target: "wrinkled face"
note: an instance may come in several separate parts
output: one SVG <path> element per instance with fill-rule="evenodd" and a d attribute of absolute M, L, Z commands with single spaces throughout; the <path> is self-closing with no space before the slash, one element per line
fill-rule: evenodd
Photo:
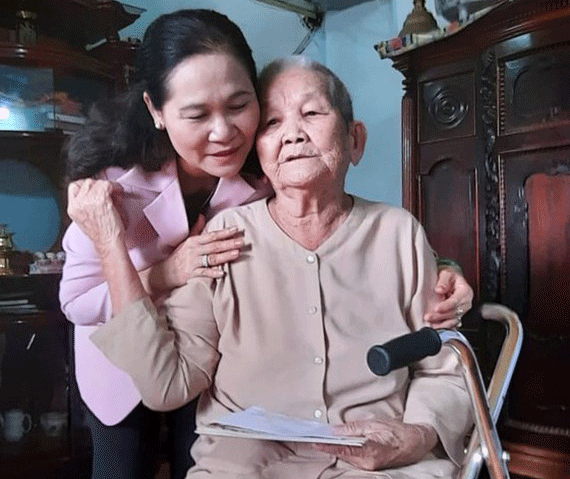
<path fill-rule="evenodd" d="M 226 53 L 210 53 L 192 56 L 183 61 L 173 69 L 167 80 L 167 99 L 161 110 L 157 110 L 145 99 L 155 122 L 161 123 L 166 130 L 173 146 L 180 157 L 180 169 L 193 176 L 204 176 L 227 177 L 238 173 L 252 147 L 259 120 L 259 106 L 254 88 L 247 71 L 235 57 Z"/>
<path fill-rule="evenodd" d="M 332 107 L 327 95 L 322 74 L 298 67 L 291 67 L 277 75 L 267 89 L 265 96 L 262 100 L 262 115 L 256 144 L 262 168 L 277 191 L 288 187 L 305 188 L 315 191 L 328 188 L 343 189 L 345 176 L 350 162 L 350 138 L 339 112 Z"/>

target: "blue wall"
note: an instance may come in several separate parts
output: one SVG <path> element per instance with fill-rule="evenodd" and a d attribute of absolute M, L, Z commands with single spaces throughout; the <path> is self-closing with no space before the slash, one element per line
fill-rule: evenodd
<path fill-rule="evenodd" d="M 413 0 L 372 0 L 345 10 L 327 13 L 322 26 L 303 53 L 331 67 L 347 85 L 352 94 L 356 117 L 364 121 L 368 129 L 368 145 L 361 163 L 349 171 L 347 182 L 347 191 L 371 199 L 384 201 L 401 206 L 401 143 L 400 139 L 401 123 L 400 109 L 402 93 L 402 75 L 393 69 L 389 60 L 381 60 L 373 46 L 380 41 L 396 36 L 406 16 L 413 8 Z M 226 14 L 242 28 L 251 45 L 259 68 L 274 58 L 291 54 L 302 41 L 308 31 L 302 24 L 299 15 L 252 0 L 195 0 L 191 7 L 212 8 Z M 121 31 L 122 36 L 141 36 L 149 22 L 161 13 L 187 7 L 187 1 L 165 0 L 159 5 L 152 0 L 137 0 L 136 5 L 148 9 L 135 24 Z"/>

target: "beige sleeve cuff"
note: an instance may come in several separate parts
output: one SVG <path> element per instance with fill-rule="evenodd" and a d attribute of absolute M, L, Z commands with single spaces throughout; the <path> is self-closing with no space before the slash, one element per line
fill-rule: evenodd
<path fill-rule="evenodd" d="M 421 378 L 413 382 L 411 386 L 403 422 L 413 424 L 429 424 L 434 428 L 445 451 L 449 457 L 456 465 L 461 466 L 465 453 L 465 442 L 467 434 L 473 429 L 473 418 L 470 401 L 464 388 L 450 382 L 445 378 L 440 378 L 438 388 L 429 378 Z M 421 384 L 425 381 L 431 382 L 432 384 Z"/>

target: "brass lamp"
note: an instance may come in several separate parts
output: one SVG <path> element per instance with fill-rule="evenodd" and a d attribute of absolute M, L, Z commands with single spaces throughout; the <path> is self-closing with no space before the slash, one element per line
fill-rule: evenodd
<path fill-rule="evenodd" d="M 408 15 L 398 36 L 403 37 L 409 34 L 420 33 L 427 33 L 438 29 L 437 23 L 433 15 L 425 8 L 425 0 L 414 0 L 414 6 L 412 12 Z"/>

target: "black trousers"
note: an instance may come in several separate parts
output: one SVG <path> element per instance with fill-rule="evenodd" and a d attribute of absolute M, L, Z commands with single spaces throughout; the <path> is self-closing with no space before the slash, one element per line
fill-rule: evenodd
<path fill-rule="evenodd" d="M 156 462 L 157 454 L 164 446 L 170 463 L 172 479 L 184 479 L 189 468 L 194 464 L 189 451 L 196 437 L 195 431 L 196 400 L 191 403 L 176 410 L 165 413 L 160 413 L 149 409 L 140 403 L 130 414 L 117 425 L 107 426 L 102 423 L 85 406 L 87 423 L 91 432 L 93 448 L 92 479 L 152 479 L 156 471 Z M 161 414 L 165 414 L 167 429 L 167 436 L 165 444 L 161 444 L 160 437 Z"/>

